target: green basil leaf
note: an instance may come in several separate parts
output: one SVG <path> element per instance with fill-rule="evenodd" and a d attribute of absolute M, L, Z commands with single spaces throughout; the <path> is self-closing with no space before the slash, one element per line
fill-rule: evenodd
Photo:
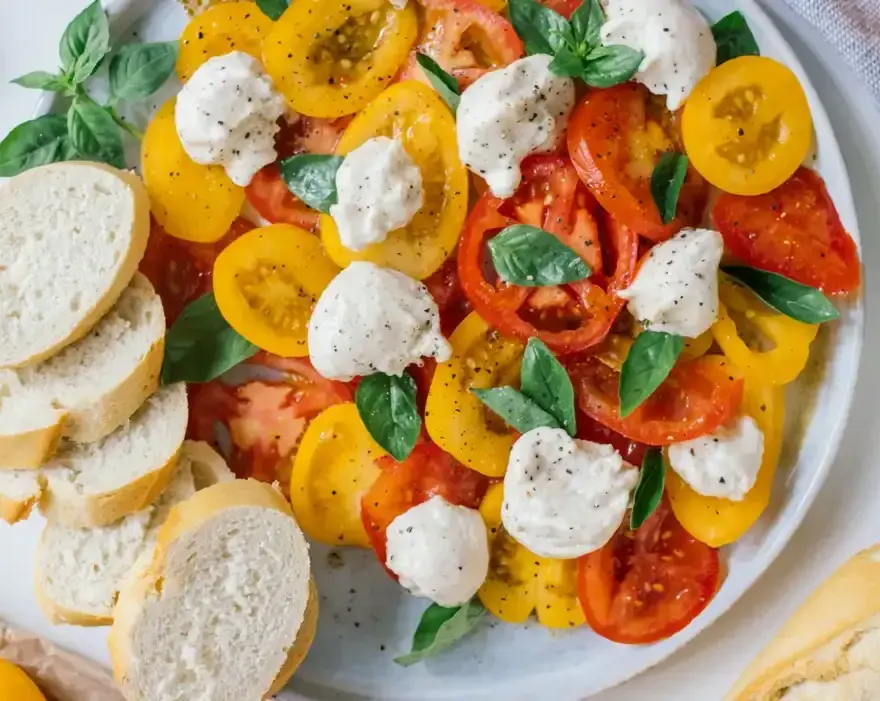
<path fill-rule="evenodd" d="M 591 272 L 589 266 L 570 248 L 563 243 L 554 235 L 541 229 L 527 225 L 518 224 L 506 228 L 490 240 L 488 246 L 493 263 L 500 278 L 507 282 L 521 286 L 534 287 L 560 285 L 582 280 L 590 276 Z"/>
<path fill-rule="evenodd" d="M 174 71 L 177 57 L 177 42 L 167 42 L 165 43 L 133 44 L 121 47 L 111 59 L 109 67 L 109 76 L 111 93 L 114 97 L 122 99 L 144 99 L 155 93 L 166 81 Z"/>
<path fill-rule="evenodd" d="M 551 414 L 545 410 L 534 401 L 512 387 L 505 386 L 496 388 L 482 389 L 471 389 L 472 393 L 491 410 L 499 416 L 509 425 L 521 433 L 525 433 L 538 427 L 562 428 L 561 423 Z"/>
<path fill-rule="evenodd" d="M 689 160 L 687 156 L 679 153 L 670 152 L 662 155 L 652 174 L 650 186 L 653 199 L 660 213 L 663 224 L 669 224 L 675 217 L 681 190 L 687 174 Z"/>
<path fill-rule="evenodd" d="M 422 423 L 416 400 L 417 388 L 415 380 L 405 371 L 401 377 L 379 373 L 364 377 L 360 382 L 356 391 L 355 402 L 360 416 L 365 426 L 375 441 L 398 461 L 404 461 L 413 450 L 419 435 Z"/>
<path fill-rule="evenodd" d="M 327 214 L 331 206 L 337 203 L 336 174 L 343 161 L 342 157 L 312 154 L 301 154 L 284 159 L 280 163 L 281 174 L 289 190 L 309 207 Z"/>
<path fill-rule="evenodd" d="M 568 47 L 563 46 L 556 54 L 549 66 L 549 70 L 556 75 L 564 77 L 578 77 L 582 74 L 585 65 L 584 60 Z"/>
<path fill-rule="evenodd" d="M 268 17 L 273 20 L 277 20 L 282 16 L 289 6 L 291 0 L 257 0 L 257 4 L 260 10 Z"/>
<path fill-rule="evenodd" d="M 108 110 L 97 104 L 87 97 L 78 96 L 69 110 L 67 127 L 72 146 L 80 156 L 88 160 L 106 163 L 119 168 L 125 167 L 122 137 L 119 127 Z"/>
<path fill-rule="evenodd" d="M 657 389 L 668 376 L 675 364 L 684 346 L 684 338 L 664 332 L 644 331 L 634 341 L 621 369 L 619 382 L 620 415 L 623 419 L 628 416 Z"/>
<path fill-rule="evenodd" d="M 71 159 L 75 156 L 68 137 L 67 119 L 63 115 L 49 114 L 21 124 L 14 128 L 0 144 L 0 177 L 11 177 L 35 167 Z"/>
<path fill-rule="evenodd" d="M 213 294 L 209 293 L 188 304 L 166 335 L 165 354 L 161 377 L 162 384 L 167 385 L 182 381 L 200 383 L 211 381 L 255 354 L 259 349 L 231 328 L 220 312 Z"/>
<path fill-rule="evenodd" d="M 576 436 L 575 400 L 573 386 L 568 374 L 562 365 L 543 342 L 534 337 L 529 339 L 522 361 L 521 376 L 521 392 L 554 418 L 572 436 Z"/>
<path fill-rule="evenodd" d="M 433 603 L 426 609 L 421 618 L 413 638 L 412 651 L 408 654 L 394 658 L 394 662 L 403 666 L 410 666 L 441 653 L 452 647 L 475 628 L 486 615 L 487 611 L 476 597 L 469 602 L 459 607 L 443 607 Z"/>
<path fill-rule="evenodd" d="M 721 269 L 728 275 L 750 289 L 769 306 L 777 311 L 798 321 L 808 324 L 820 324 L 839 318 L 839 313 L 830 300 L 819 290 L 805 285 L 778 274 L 745 266 L 725 266 Z"/>
<path fill-rule="evenodd" d="M 511 0 L 508 4 L 508 13 L 512 24 L 516 32 L 523 41 L 528 55 L 541 54 L 555 55 L 566 43 L 574 45 L 574 41 L 569 23 L 563 16 L 534 0 Z"/>
<path fill-rule="evenodd" d="M 713 33 L 717 47 L 717 53 L 716 64 L 720 65 L 729 60 L 742 56 L 760 56 L 760 50 L 757 42 L 747 23 L 745 16 L 739 11 L 735 11 L 720 19 L 712 28 Z"/>
<path fill-rule="evenodd" d="M 586 58 L 585 67 L 581 77 L 589 86 L 599 88 L 609 88 L 626 82 L 633 78 L 638 71 L 645 56 L 643 52 L 621 45 L 613 45 L 611 46 L 599 46 L 590 51 Z"/>
<path fill-rule="evenodd" d="M 99 0 L 95 1 L 73 19 L 64 32 L 59 45 L 59 51 L 63 69 L 74 85 L 78 85 L 90 77 L 110 50 L 109 35 L 109 22 Z"/>
<path fill-rule="evenodd" d="M 11 81 L 14 84 L 30 89 L 34 89 L 58 92 L 67 91 L 70 87 L 63 76 L 42 71 L 35 71 L 16 78 Z"/>
<path fill-rule="evenodd" d="M 599 44 L 601 27 L 605 22 L 605 15 L 599 0 L 584 0 L 572 15 L 570 22 L 574 39 L 577 44 L 584 43 L 591 49 Z"/>
<path fill-rule="evenodd" d="M 662 454 L 659 448 L 649 448 L 643 459 L 639 479 L 634 495 L 633 504 L 630 514 L 630 530 L 637 530 L 654 512 L 661 502 L 665 484 L 665 466 Z"/>
<path fill-rule="evenodd" d="M 451 111 L 455 114 L 458 108 L 460 100 L 460 89 L 457 81 L 453 76 L 448 73 L 430 57 L 420 52 L 416 56 L 419 65 L 423 70 L 432 86 L 449 107 Z"/>

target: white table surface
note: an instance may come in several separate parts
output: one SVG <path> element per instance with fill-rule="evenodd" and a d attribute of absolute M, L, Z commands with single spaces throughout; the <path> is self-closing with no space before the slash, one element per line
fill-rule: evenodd
<path fill-rule="evenodd" d="M 867 274 L 868 326 L 862 374 L 849 427 L 829 480 L 798 533 L 767 573 L 731 611 L 677 655 L 628 684 L 596 697 L 601 701 L 627 701 L 650 698 L 654 701 L 719 701 L 743 668 L 804 597 L 840 563 L 859 549 L 880 540 L 880 363 L 874 349 L 880 348 L 880 319 L 870 319 L 870 312 L 880 300 L 880 117 L 865 91 L 828 45 L 778 0 L 762 0 L 810 72 L 832 118 L 852 180 L 862 236 Z M 31 115 L 37 94 L 8 84 L 9 79 L 31 70 L 56 68 L 58 40 L 68 20 L 87 3 L 83 0 L 0 0 L 0 137 Z M 40 529 L 38 517 L 12 528 L 0 522 L 0 613 L 12 623 L 35 630 L 76 651 L 106 663 L 103 630 L 86 630 L 68 627 L 51 628 L 42 618 L 32 595 L 32 551 Z"/>

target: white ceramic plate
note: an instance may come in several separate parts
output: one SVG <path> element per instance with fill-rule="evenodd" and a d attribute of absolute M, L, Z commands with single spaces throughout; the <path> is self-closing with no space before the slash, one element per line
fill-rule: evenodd
<path fill-rule="evenodd" d="M 669 656 L 725 612 L 772 562 L 799 524 L 823 483 L 842 436 L 856 381 L 863 331 L 863 307 L 860 299 L 843 308 L 841 321 L 823 332 L 815 345 L 810 373 L 790 391 L 785 448 L 771 506 L 745 539 L 724 550 L 727 574 L 722 588 L 706 611 L 679 635 L 658 644 L 638 647 L 617 646 L 584 629 L 553 634 L 535 624 L 514 627 L 494 620 L 445 655 L 414 667 L 402 668 L 391 662 L 394 656 L 408 650 L 410 638 L 426 602 L 409 596 L 379 568 L 371 551 L 312 548 L 314 567 L 321 595 L 319 632 L 306 662 L 282 697 L 286 701 L 474 701 L 519 700 L 578 701 L 631 678 Z M 714 21 L 737 7 L 746 13 L 764 55 L 780 59 L 798 74 L 810 100 L 816 128 L 818 158 L 814 163 L 826 181 L 846 227 L 858 239 L 857 223 L 845 166 L 829 119 L 797 58 L 754 0 L 696 0 L 696 4 Z M 187 19 L 175 0 L 119 0 L 110 6 L 115 35 L 136 33 L 139 41 L 176 39 Z M 51 96 L 45 96 L 39 112 L 53 109 Z"/>

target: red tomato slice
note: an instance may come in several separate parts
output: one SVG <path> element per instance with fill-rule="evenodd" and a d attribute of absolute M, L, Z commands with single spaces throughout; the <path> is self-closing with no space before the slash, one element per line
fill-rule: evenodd
<path fill-rule="evenodd" d="M 347 385 L 327 380 L 318 374 L 306 358 L 281 358 L 262 352 L 234 371 L 244 378 L 240 385 L 226 384 L 220 379 L 201 385 L 190 385 L 190 415 L 187 438 L 209 442 L 226 457 L 231 469 L 240 478 L 252 477 L 268 482 L 279 481 L 286 494 L 288 488 L 293 456 L 309 421 L 329 406 L 353 400 L 353 393 Z"/>
<path fill-rule="evenodd" d="M 459 245 L 458 268 L 464 292 L 479 314 L 500 332 L 525 340 L 536 335 L 559 354 L 581 351 L 597 344 L 606 336 L 624 305 L 613 292 L 629 285 L 638 257 L 638 237 L 624 226 L 601 232 L 594 216 L 595 203 L 580 183 L 568 159 L 560 156 L 541 156 L 528 159 L 523 166 L 524 182 L 512 199 L 502 200 L 487 193 L 478 202 L 468 219 Z M 539 226 L 554 234 L 581 255 L 594 271 L 590 279 L 562 286 L 535 288 L 519 287 L 494 280 L 494 271 L 487 276 L 492 262 L 486 251 L 487 241 L 504 228 L 517 223 Z"/>
<path fill-rule="evenodd" d="M 248 201 L 263 218 L 274 224 L 287 223 L 309 231 L 314 230 L 317 226 L 320 214 L 306 205 L 291 193 L 281 176 L 278 164 L 270 164 L 257 173 L 245 190 Z"/>
<path fill-rule="evenodd" d="M 310 153 L 328 155 L 332 155 L 341 136 L 353 117 L 349 116 L 333 119 L 301 116 L 290 122 L 282 121 L 280 130 L 276 138 L 276 149 L 280 159 L 303 153 Z"/>
<path fill-rule="evenodd" d="M 800 168 L 790 180 L 768 194 L 750 197 L 722 194 L 712 212 L 713 219 L 731 253 L 749 265 L 783 275 L 832 295 L 845 294 L 857 290 L 861 283 L 861 267 L 856 244 L 843 226 L 838 213 L 821 177 L 810 169 Z"/>
<path fill-rule="evenodd" d="M 463 292 L 459 276 L 457 258 L 453 255 L 434 273 L 428 278 L 423 281 L 436 303 L 440 314 L 441 329 L 446 336 L 450 335 L 459 324 L 470 312 L 472 308 L 469 301 Z"/>
<path fill-rule="evenodd" d="M 488 478 L 463 466 L 433 443 L 426 441 L 417 445 L 410 456 L 401 464 L 386 455 L 377 462 L 382 469 L 381 475 L 362 499 L 362 518 L 373 547 L 380 562 L 384 565 L 386 558 L 386 529 L 394 519 L 411 508 L 437 495 L 444 497 L 450 503 L 476 509 L 480 504 L 489 484 Z"/>
<path fill-rule="evenodd" d="M 618 393 L 619 373 L 594 358 L 583 358 L 569 364 L 568 369 L 574 385 L 580 409 L 593 419 L 632 440 L 655 446 L 667 445 L 692 439 L 712 432 L 734 416 L 742 400 L 743 380 L 734 374 L 732 366 L 719 356 L 704 356 L 693 360 L 682 362 L 675 366 L 667 379 L 648 399 L 626 418 L 620 418 Z"/>
<path fill-rule="evenodd" d="M 655 101 L 644 87 L 630 82 L 605 90 L 591 90 L 573 112 L 568 129 L 568 151 L 578 175 L 605 209 L 638 234 L 654 241 L 666 240 L 685 226 L 694 226 L 700 222 L 708 195 L 708 187 L 693 167 L 689 168 L 687 178 L 680 195 L 677 218 L 664 226 L 650 192 L 650 180 L 653 169 L 663 152 L 669 150 L 680 150 L 673 116 Z"/>
<path fill-rule="evenodd" d="M 426 54 L 457 79 L 462 90 L 489 71 L 501 68 L 524 56 L 524 46 L 512 26 L 507 20 L 475 0 L 422 0 L 425 10 L 424 32 L 421 41 L 411 54 L 408 62 L 401 75 L 401 79 L 417 79 L 427 83 L 427 79 L 416 61 L 417 52 Z"/>
<path fill-rule="evenodd" d="M 541 4 L 555 11 L 563 16 L 567 19 L 570 19 L 575 10 L 582 4 L 582 0 L 540 0 Z"/>
<path fill-rule="evenodd" d="M 718 589 L 721 577 L 719 558 L 717 551 L 693 538 L 681 527 L 665 500 L 635 533 L 623 525 L 611 541 L 600 550 L 582 557 L 578 564 L 578 595 L 588 623 L 596 633 L 615 642 L 629 644 L 645 644 L 668 638 L 684 628 L 708 606 Z"/>
<path fill-rule="evenodd" d="M 577 416 L 577 438 L 600 444 L 612 445 L 628 463 L 635 466 L 640 466 L 649 447 L 648 445 L 630 439 L 599 422 L 579 410 Z"/>

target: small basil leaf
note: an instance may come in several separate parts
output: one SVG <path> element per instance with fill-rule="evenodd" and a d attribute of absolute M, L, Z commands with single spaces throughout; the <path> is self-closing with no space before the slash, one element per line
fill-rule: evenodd
<path fill-rule="evenodd" d="M 490 240 L 488 246 L 493 263 L 500 278 L 509 283 L 529 287 L 536 287 L 566 284 L 587 278 L 591 273 L 589 266 L 570 248 L 553 235 L 541 229 L 528 225 L 516 224 L 505 229 Z"/>
<path fill-rule="evenodd" d="M 69 89 L 69 84 L 65 81 L 63 76 L 41 71 L 34 71 L 14 79 L 10 82 L 25 88 L 59 92 L 65 91 Z"/>
<path fill-rule="evenodd" d="M 291 0 L 257 0 L 257 4 L 260 10 L 268 17 L 273 20 L 278 20 L 288 8 Z"/>
<path fill-rule="evenodd" d="M 511 387 L 506 386 L 497 388 L 483 389 L 471 389 L 472 393 L 491 410 L 499 416 L 509 425 L 521 433 L 525 433 L 538 427 L 562 428 L 561 424 L 554 416 L 543 409 L 533 400 Z"/>
<path fill-rule="evenodd" d="M 0 144 L 0 177 L 11 177 L 35 167 L 47 164 L 72 159 L 74 155 L 68 136 L 67 120 L 63 115 L 49 114 L 21 124 L 14 128 Z"/>
<path fill-rule="evenodd" d="M 331 206 L 337 203 L 336 174 L 343 161 L 342 157 L 312 154 L 301 154 L 280 161 L 281 174 L 290 191 L 308 206 L 321 212 L 328 213 Z"/>
<path fill-rule="evenodd" d="M 109 22 L 99 0 L 95 1 L 73 19 L 64 32 L 59 45 L 59 51 L 63 69 L 74 85 L 78 85 L 90 77 L 110 50 L 109 35 Z"/>
<path fill-rule="evenodd" d="M 356 393 L 355 402 L 363 423 L 375 441 L 398 461 L 404 461 L 413 450 L 419 435 L 422 423 L 416 400 L 417 389 L 416 384 L 412 377 L 405 372 L 401 377 L 379 373 L 364 377 L 359 383 Z"/>
<path fill-rule="evenodd" d="M 579 77 L 582 73 L 584 69 L 584 60 L 573 51 L 564 45 L 556 54 L 549 66 L 549 70 L 556 75 L 563 77 Z"/>
<path fill-rule="evenodd" d="M 572 436 L 576 435 L 575 403 L 573 385 L 565 369 L 545 344 L 535 337 L 529 339 L 522 361 L 521 374 L 521 392 L 554 418 Z"/>
<path fill-rule="evenodd" d="M 120 129 L 113 117 L 104 107 L 98 105 L 87 97 L 78 96 L 74 101 L 68 113 L 68 131 L 72 145 L 79 155 L 86 159 L 106 163 L 119 168 L 125 168 L 123 145 Z"/>
<path fill-rule="evenodd" d="M 757 42 L 749 27 L 745 16 L 739 11 L 735 11 L 720 19 L 712 28 L 713 33 L 717 47 L 717 53 L 716 64 L 720 65 L 729 60 L 742 56 L 760 56 L 760 50 Z"/>
<path fill-rule="evenodd" d="M 168 42 L 166 43 L 134 44 L 122 46 L 111 59 L 109 67 L 109 76 L 111 92 L 114 97 L 122 99 L 143 99 L 153 94 L 161 87 L 174 71 L 177 57 L 177 43 Z"/>
<path fill-rule="evenodd" d="M 599 0 L 584 0 L 572 15 L 570 22 L 574 39 L 577 44 L 584 43 L 591 49 L 599 43 L 601 26 L 605 23 L 605 15 Z"/>
<path fill-rule="evenodd" d="M 778 274 L 745 266 L 726 266 L 721 269 L 728 275 L 750 289 L 766 304 L 780 313 L 807 324 L 819 324 L 839 318 L 839 313 L 829 299 L 819 290 L 802 284 Z"/>
<path fill-rule="evenodd" d="M 653 199 L 660 213 L 663 225 L 668 224 L 675 218 L 681 189 L 687 174 L 689 159 L 685 154 L 670 152 L 662 155 L 653 171 L 650 186 Z"/>
<path fill-rule="evenodd" d="M 161 377 L 162 384 L 167 385 L 182 381 L 200 383 L 211 381 L 255 354 L 259 349 L 231 328 L 222 315 L 216 303 L 213 293 L 208 293 L 187 305 L 166 336 L 164 360 Z"/>
<path fill-rule="evenodd" d="M 516 32 L 523 41 L 528 55 L 541 54 L 555 55 L 566 43 L 573 45 L 574 41 L 569 23 L 563 16 L 534 0 L 511 0 L 508 4 L 508 11 L 511 22 Z"/>
<path fill-rule="evenodd" d="M 668 376 L 684 346 L 684 338 L 664 332 L 644 331 L 634 341 L 621 369 L 619 382 L 620 415 L 623 419 L 628 416 L 657 389 Z"/>
<path fill-rule="evenodd" d="M 637 530 L 654 512 L 661 502 L 665 484 L 665 466 L 661 450 L 651 447 L 644 455 L 638 482 L 634 495 L 633 504 L 630 514 L 630 530 Z"/>
<path fill-rule="evenodd" d="M 417 55 L 417 62 L 424 72 L 432 86 L 449 107 L 453 114 L 457 111 L 460 100 L 460 89 L 457 80 L 447 72 L 429 56 L 419 52 Z"/>
<path fill-rule="evenodd" d="M 621 45 L 614 45 L 610 46 L 600 46 L 593 49 L 587 56 L 584 70 L 581 77 L 589 86 L 599 88 L 609 88 L 629 81 L 638 71 L 645 56 L 643 52 Z"/>
<path fill-rule="evenodd" d="M 434 603 L 426 609 L 421 618 L 413 638 L 412 650 L 409 654 L 394 658 L 394 662 L 403 666 L 409 666 L 439 654 L 450 648 L 474 629 L 486 615 L 487 611 L 475 597 L 469 602 L 459 607 L 443 607 Z"/>

